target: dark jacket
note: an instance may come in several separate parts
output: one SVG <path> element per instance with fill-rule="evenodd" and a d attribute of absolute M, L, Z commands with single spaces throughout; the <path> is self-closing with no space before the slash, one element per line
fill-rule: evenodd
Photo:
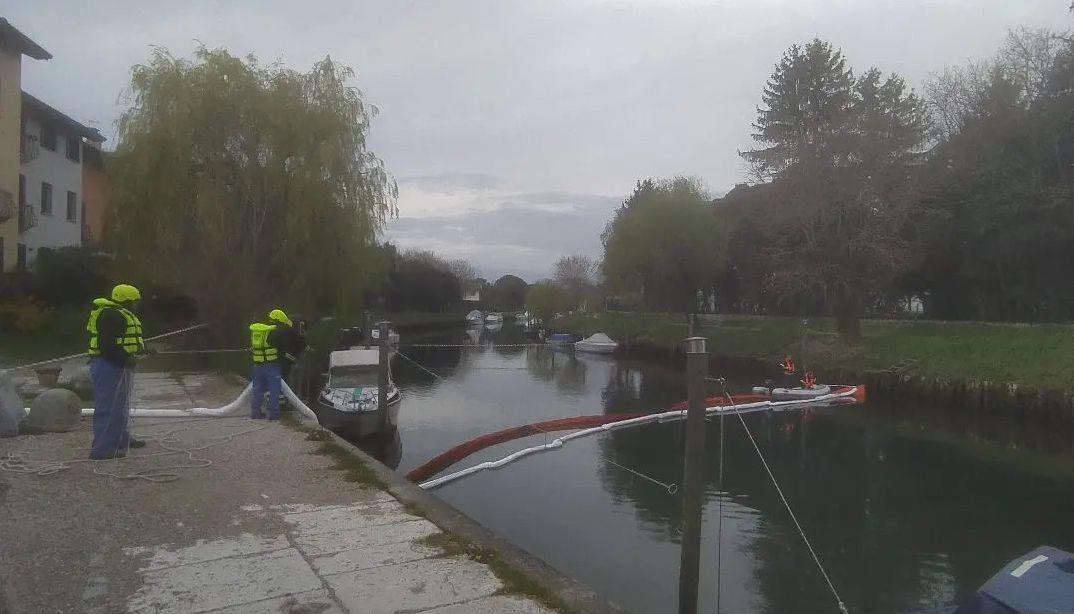
<path fill-rule="evenodd" d="M 116 343 L 117 338 L 122 338 L 126 330 L 126 320 L 121 312 L 115 308 L 104 308 L 97 318 L 98 342 L 102 359 L 117 367 L 132 366 L 135 362 L 134 357 L 127 353 L 122 346 Z"/>

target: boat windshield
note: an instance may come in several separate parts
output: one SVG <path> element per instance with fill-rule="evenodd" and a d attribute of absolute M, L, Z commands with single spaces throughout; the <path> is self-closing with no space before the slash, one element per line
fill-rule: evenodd
<path fill-rule="evenodd" d="M 378 368 L 375 364 L 370 366 L 359 366 L 337 367 L 331 369 L 329 375 L 329 386 L 333 388 L 343 388 L 376 387 L 378 383 Z"/>

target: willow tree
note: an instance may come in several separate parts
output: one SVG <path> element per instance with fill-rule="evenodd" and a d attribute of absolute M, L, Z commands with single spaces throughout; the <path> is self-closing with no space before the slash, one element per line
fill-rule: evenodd
<path fill-rule="evenodd" d="M 131 279 L 172 288 L 195 298 L 203 317 L 231 324 L 255 316 L 272 304 L 303 313 L 344 312 L 361 300 L 363 292 L 382 277 L 384 265 L 374 242 L 387 217 L 396 213 L 397 187 L 380 160 L 368 150 L 366 138 L 375 109 L 364 102 L 360 91 L 346 84 L 354 72 L 326 57 L 305 73 L 275 65 L 263 66 L 252 56 L 237 58 L 222 50 L 198 49 L 190 61 L 156 48 L 146 64 L 134 66 L 125 99 L 129 105 L 118 121 L 119 144 L 110 165 L 107 241 L 116 254 L 119 272 Z"/>

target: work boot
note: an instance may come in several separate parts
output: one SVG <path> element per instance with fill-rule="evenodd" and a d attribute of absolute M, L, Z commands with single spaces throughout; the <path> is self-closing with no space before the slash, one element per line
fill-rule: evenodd
<path fill-rule="evenodd" d="M 142 440 L 137 439 L 133 437 L 129 437 L 128 448 L 133 449 L 142 448 L 146 446 L 146 442 Z"/>

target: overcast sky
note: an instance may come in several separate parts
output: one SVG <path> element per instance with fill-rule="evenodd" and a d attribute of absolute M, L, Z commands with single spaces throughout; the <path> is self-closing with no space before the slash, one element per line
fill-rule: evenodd
<path fill-rule="evenodd" d="M 1009 28 L 1022 25 L 1070 28 L 1069 0 L 543 0 L 517 1 L 207 0 L 0 0 L 0 14 L 52 53 L 54 60 L 24 62 L 24 89 L 111 137 L 131 65 L 144 61 L 152 44 L 186 56 L 199 43 L 305 68 L 327 55 L 357 70 L 355 84 L 380 111 L 372 126 L 371 145 L 400 182 L 400 218 L 389 223 L 386 237 L 402 246 L 429 248 L 451 257 L 465 257 L 490 279 L 509 271 L 531 281 L 546 276 L 555 257 L 567 253 L 600 254 L 600 230 L 638 178 L 681 174 L 701 177 L 713 195 L 722 194 L 744 177 L 737 151 L 750 147 L 750 127 L 764 82 L 786 47 L 819 36 L 841 47 L 858 73 L 870 66 L 903 74 L 915 88 L 946 65 L 992 56 Z"/>

